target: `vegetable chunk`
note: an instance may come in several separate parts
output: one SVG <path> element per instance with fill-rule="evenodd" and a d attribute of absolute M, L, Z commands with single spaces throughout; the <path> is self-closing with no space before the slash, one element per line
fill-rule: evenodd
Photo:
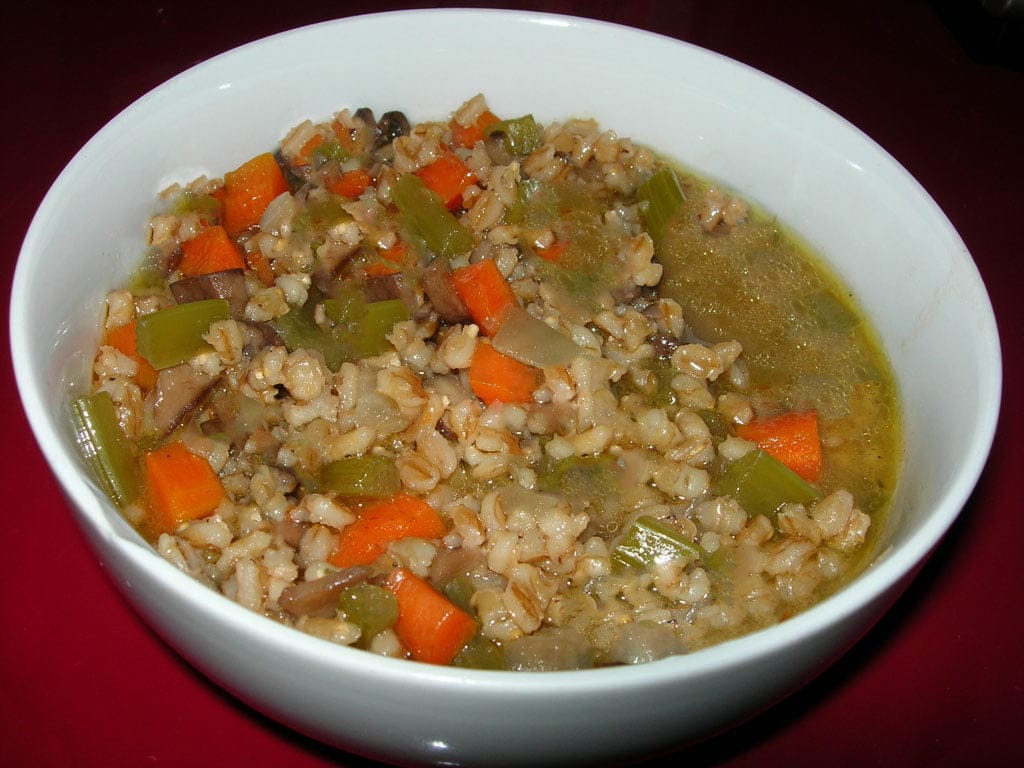
<path fill-rule="evenodd" d="M 788 413 L 777 416 L 758 419 L 736 428 L 737 435 L 744 439 L 757 443 L 760 448 L 780 461 L 804 479 L 813 482 L 818 479 L 822 468 L 822 457 L 817 414 L 812 411 L 801 413 Z"/>
<path fill-rule="evenodd" d="M 258 224 L 269 203 L 279 195 L 288 190 L 288 184 L 272 153 L 267 153 L 258 155 L 224 176 L 224 204 L 223 225 L 228 234 L 234 236 Z"/>
<path fill-rule="evenodd" d="M 525 403 L 530 401 L 538 380 L 538 370 L 496 350 L 492 345 L 481 342 L 476 345 L 469 369 L 469 380 L 473 392 L 487 404 L 499 401 L 506 403 Z"/>
<path fill-rule="evenodd" d="M 163 532 L 173 532 L 183 523 L 207 516 L 213 512 L 227 496 L 219 479 L 206 459 L 189 451 L 183 443 L 176 441 L 163 446 L 145 455 L 144 462 L 148 501 L 154 527 Z"/>
<path fill-rule="evenodd" d="M 436 664 L 449 664 L 463 647 L 471 640 L 477 629 L 475 620 L 448 600 L 425 581 L 404 568 L 398 568 L 390 573 L 383 585 L 396 595 L 398 603 L 398 618 L 393 628 L 414 659 L 419 661 Z"/>
<path fill-rule="evenodd" d="M 404 493 L 399 493 L 385 501 L 365 508 L 356 520 L 343 529 L 337 548 L 330 558 L 332 564 L 342 568 L 372 563 L 379 555 L 385 552 L 389 544 L 404 538 L 412 537 L 434 539 L 444 536 L 446 528 L 439 515 L 426 501 Z"/>

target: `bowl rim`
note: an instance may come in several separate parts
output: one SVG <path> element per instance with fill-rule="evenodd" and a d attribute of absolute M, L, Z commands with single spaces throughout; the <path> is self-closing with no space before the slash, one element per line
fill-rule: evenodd
<path fill-rule="evenodd" d="M 198 63 L 157 85 L 115 115 L 82 146 L 52 183 L 34 215 L 22 243 L 15 270 L 9 315 L 10 345 L 18 391 L 34 435 L 52 472 L 70 501 L 76 518 L 184 599 L 203 608 L 212 602 L 232 629 L 261 637 L 266 643 L 313 655 L 325 664 L 349 671 L 368 669 L 408 682 L 411 677 L 461 683 L 472 682 L 478 687 L 554 695 L 606 687 L 648 686 L 736 666 L 802 642 L 835 622 L 837 617 L 855 614 L 912 574 L 941 540 L 962 510 L 982 473 L 995 435 L 1002 387 L 1002 366 L 995 317 L 978 269 L 956 230 L 931 196 L 893 156 L 854 125 L 813 98 L 770 75 L 720 53 L 655 32 L 599 20 L 556 13 L 480 8 L 440 8 L 388 11 L 344 17 L 297 27 L 244 43 Z M 747 71 L 773 88 L 780 88 L 854 132 L 930 206 L 951 245 L 956 245 L 974 284 L 968 287 L 987 303 L 977 309 L 983 325 L 979 337 L 988 344 L 989 376 L 982 381 L 982 395 L 990 404 L 971 436 L 964 463 L 936 509 L 899 549 L 880 559 L 835 593 L 784 622 L 690 653 L 638 665 L 557 672 L 516 672 L 456 669 L 382 657 L 307 636 L 241 606 L 224 597 L 210 601 L 210 591 L 163 559 L 149 544 L 125 538 L 102 522 L 101 506 L 106 503 L 91 482 L 83 478 L 44 401 L 42 373 L 34 369 L 26 328 L 30 302 L 27 287 L 42 231 L 52 217 L 57 192 L 84 163 L 84 158 L 112 131 L 173 87 L 258 47 L 354 24 L 415 20 L 427 14 L 433 19 L 441 14 L 456 17 L 482 17 L 603 33 L 611 30 L 685 48 Z"/>

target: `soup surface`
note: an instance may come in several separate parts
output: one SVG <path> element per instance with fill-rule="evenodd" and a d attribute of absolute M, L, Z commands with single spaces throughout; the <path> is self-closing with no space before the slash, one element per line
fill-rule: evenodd
<path fill-rule="evenodd" d="M 344 109 L 323 122 L 306 121 L 289 131 L 279 146 L 216 178 L 200 178 L 166 190 L 148 227 L 150 249 L 130 283 L 108 293 L 91 391 L 71 408 L 82 448 L 111 498 L 165 559 L 227 597 L 280 622 L 339 644 L 426 662 L 514 670 L 549 670 L 644 662 L 690 651 L 785 619 L 828 594 L 862 566 L 893 490 L 899 463 L 899 412 L 892 374 L 864 319 L 836 281 L 777 224 L 725 190 L 674 167 L 651 151 L 582 118 L 540 126 L 532 116 L 497 116 L 478 94 L 444 120 L 410 125 L 403 113 Z"/>

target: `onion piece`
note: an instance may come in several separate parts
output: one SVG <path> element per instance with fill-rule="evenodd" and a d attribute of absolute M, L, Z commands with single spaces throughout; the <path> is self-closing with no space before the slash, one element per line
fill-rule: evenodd
<path fill-rule="evenodd" d="M 562 333 L 529 314 L 526 310 L 517 308 L 508 312 L 502 320 L 500 328 L 493 338 L 492 342 L 495 349 L 525 364 L 540 368 L 555 366 L 565 366 L 582 353 L 582 348 Z"/>

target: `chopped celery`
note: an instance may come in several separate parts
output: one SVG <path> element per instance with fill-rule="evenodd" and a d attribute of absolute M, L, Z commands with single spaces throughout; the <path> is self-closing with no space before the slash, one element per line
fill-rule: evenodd
<path fill-rule="evenodd" d="M 135 271 L 130 277 L 128 287 L 133 294 L 140 297 L 161 294 L 166 290 L 167 284 L 163 274 L 163 266 L 164 256 L 158 247 L 151 247 L 147 251 Z"/>
<path fill-rule="evenodd" d="M 365 296 L 358 286 L 351 282 L 344 282 L 331 298 L 322 301 L 324 313 L 329 320 L 335 325 L 348 329 L 362 317 L 366 306 Z"/>
<path fill-rule="evenodd" d="M 325 464 L 321 470 L 320 480 L 327 489 L 343 496 L 382 497 L 391 496 L 402 488 L 397 468 L 392 459 L 379 456 L 357 456 L 339 459 Z"/>
<path fill-rule="evenodd" d="M 295 219 L 292 226 L 296 234 L 306 237 L 310 242 L 316 243 L 322 242 L 330 229 L 340 223 L 353 220 L 351 216 L 344 208 L 345 199 L 340 196 L 323 190 L 323 193 L 308 198 L 305 205 Z"/>
<path fill-rule="evenodd" d="M 473 236 L 446 207 L 440 196 L 428 188 L 420 178 L 413 174 L 402 174 L 391 187 L 392 198 L 400 213 L 405 225 L 413 235 L 422 239 L 428 249 L 448 259 L 469 252 L 474 246 Z"/>
<path fill-rule="evenodd" d="M 340 164 L 351 157 L 350 153 L 337 141 L 330 140 L 320 143 L 313 151 L 311 160 L 314 167 L 319 169 L 328 162 L 334 161 Z"/>
<path fill-rule="evenodd" d="M 557 189 L 552 183 L 529 179 L 518 182 L 516 199 L 509 208 L 506 214 L 506 219 L 509 224 L 514 224 L 529 228 L 540 228 L 550 226 L 557 216 L 560 202 L 560 196 Z"/>
<path fill-rule="evenodd" d="M 320 302 L 331 327 L 324 328 L 315 323 L 314 312 L 319 297 L 312 294 L 303 307 L 293 309 L 285 315 L 275 319 L 274 323 L 290 352 L 302 348 L 315 350 L 322 354 L 328 367 L 336 372 L 343 362 L 379 355 L 388 350 L 390 345 L 386 337 L 392 330 L 394 323 L 409 318 L 408 308 L 398 299 L 367 303 L 361 291 L 356 286 L 342 290 L 338 296 Z"/>
<path fill-rule="evenodd" d="M 669 167 L 663 167 L 656 172 L 638 188 L 638 197 L 646 203 L 645 217 L 648 229 L 652 236 L 657 240 L 663 236 L 670 220 L 677 214 L 686 199 L 675 172 Z"/>
<path fill-rule="evenodd" d="M 387 589 L 364 581 L 344 589 L 339 598 L 339 608 L 346 620 L 360 627 L 361 635 L 356 645 L 362 648 L 367 648 L 374 637 L 380 632 L 393 626 L 398 619 L 398 606 L 396 596 Z"/>
<path fill-rule="evenodd" d="M 313 316 L 316 303 L 315 298 L 311 296 L 303 306 L 294 308 L 284 315 L 274 319 L 273 324 L 283 339 L 288 350 L 307 349 L 319 352 L 324 358 L 326 364 L 330 370 L 337 371 L 343 362 L 354 360 L 358 357 L 351 345 L 338 335 L 317 325 Z"/>
<path fill-rule="evenodd" d="M 611 554 L 612 561 L 620 566 L 643 568 L 679 560 L 691 560 L 699 557 L 702 553 L 699 547 L 686 539 L 680 531 L 649 515 L 642 515 L 635 520 Z"/>
<path fill-rule="evenodd" d="M 76 440 L 84 457 L 91 466 L 97 479 L 105 492 L 118 507 L 123 507 L 135 499 L 139 492 L 139 480 L 134 458 L 127 439 L 118 422 L 114 404 L 109 392 L 101 391 L 76 399 L 72 404 L 72 418 L 76 434 Z"/>
<path fill-rule="evenodd" d="M 599 456 L 570 456 L 542 467 L 538 474 L 539 488 L 544 491 L 559 492 L 569 499 L 595 500 L 618 493 L 619 488 L 617 477 L 618 468 L 615 459 L 607 454 Z"/>
<path fill-rule="evenodd" d="M 190 213 L 195 213 L 205 217 L 211 222 L 219 216 L 220 210 L 220 203 L 211 195 L 185 190 L 175 200 L 172 207 L 172 212 L 178 216 Z"/>
<path fill-rule="evenodd" d="M 711 409 L 699 409 L 697 413 L 707 426 L 712 437 L 716 443 L 726 439 L 729 435 L 729 423 L 725 416 L 717 410 Z"/>
<path fill-rule="evenodd" d="M 382 354 L 392 346 L 386 337 L 392 330 L 394 323 L 409 319 L 409 311 L 400 298 L 367 303 L 364 312 L 358 323 L 358 328 L 353 341 L 354 346 L 360 357 L 370 357 Z"/>
<path fill-rule="evenodd" d="M 507 152 L 514 156 L 524 156 L 529 154 L 540 146 L 542 137 L 541 130 L 532 114 L 528 114 L 521 117 L 500 121 L 489 126 L 485 131 L 485 136 L 502 135 Z"/>
<path fill-rule="evenodd" d="M 459 652 L 452 661 L 453 666 L 464 668 L 496 670 L 504 669 L 504 653 L 502 647 L 492 640 L 478 632 Z"/>
<path fill-rule="evenodd" d="M 713 485 L 716 494 L 733 497 L 750 516 L 763 515 L 773 517 L 780 507 L 787 502 L 809 503 L 818 498 L 818 491 L 789 468 L 762 450 L 755 449 L 732 463 Z"/>
<path fill-rule="evenodd" d="M 183 363 L 201 351 L 211 348 L 203 338 L 212 323 L 228 319 L 230 315 L 229 302 L 224 299 L 211 299 L 182 304 L 141 316 L 137 322 L 137 346 L 139 354 L 159 370 Z"/>
<path fill-rule="evenodd" d="M 506 314 L 498 331 L 493 340 L 494 348 L 503 353 L 525 364 L 540 368 L 551 366 L 567 366 L 582 352 L 581 348 L 566 335 L 551 327 L 525 310 L 516 308 Z"/>
<path fill-rule="evenodd" d="M 677 371 L 669 360 L 654 359 L 650 363 L 647 368 L 652 372 L 654 388 L 650 395 L 650 402 L 652 406 L 662 408 L 673 406 L 677 401 L 677 397 L 671 381 L 677 376 Z"/>
<path fill-rule="evenodd" d="M 476 612 L 471 603 L 471 599 L 475 591 L 472 581 L 468 575 L 462 574 L 454 577 L 445 584 L 442 591 L 447 599 L 464 611 L 472 616 L 476 616 Z"/>

